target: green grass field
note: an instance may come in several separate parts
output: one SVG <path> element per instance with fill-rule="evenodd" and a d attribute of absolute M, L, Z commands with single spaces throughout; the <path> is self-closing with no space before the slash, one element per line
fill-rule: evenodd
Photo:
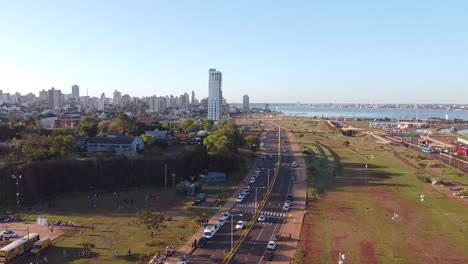
<path fill-rule="evenodd" d="M 27 219 L 34 219 L 40 216 L 46 216 L 51 223 L 57 220 L 68 221 L 73 221 L 78 227 L 55 241 L 53 246 L 41 255 L 47 257 L 50 263 L 63 263 L 67 260 L 71 263 L 147 263 L 147 257 L 165 251 L 166 246 L 173 244 L 178 248 L 184 244 L 196 232 L 197 226 L 195 219 L 202 216 L 208 218 L 217 211 L 191 207 L 193 198 L 186 198 L 176 194 L 174 189 L 165 190 L 146 187 L 128 189 L 123 191 L 117 196 L 111 193 L 105 193 L 98 197 L 92 196 L 88 197 L 88 193 L 83 193 L 78 197 L 61 197 L 54 200 L 56 208 L 48 208 L 46 204 L 39 206 L 37 213 L 22 216 Z M 172 220 L 164 222 L 165 226 L 154 235 L 154 244 L 151 245 L 150 231 L 135 224 L 135 212 L 146 208 L 163 212 Z M 89 259 L 83 258 L 78 258 L 78 253 L 83 250 L 80 244 L 84 242 L 95 243 L 97 256 Z M 65 259 L 63 255 L 63 249 L 71 255 Z M 153 201 L 145 198 L 150 194 L 154 195 Z M 118 253 L 119 257 L 114 259 L 114 253 Z M 90 230 L 92 224 L 95 231 Z M 127 255 L 130 247 L 131 254 Z M 123 202 L 126 197 L 128 203 Z M 124 207 L 119 210 L 119 205 Z M 181 237 L 186 237 L 181 242 Z M 96 207 L 91 206 L 96 203 Z"/>
<path fill-rule="evenodd" d="M 450 199 L 433 190 L 431 186 L 422 183 L 417 176 L 421 169 L 405 166 L 393 152 L 406 153 L 406 148 L 381 146 L 363 136 L 345 137 L 330 129 L 327 134 L 321 133 L 295 133 L 302 150 L 307 150 L 314 155 L 307 155 L 309 186 L 307 212 L 304 223 L 298 255 L 307 254 L 300 260 L 296 259 L 296 263 L 332 263 L 337 261 L 338 252 L 345 252 L 350 263 L 461 263 L 468 258 L 468 235 L 466 229 L 468 225 L 468 210 L 464 204 Z M 322 131 L 327 128 L 322 124 L 298 124 L 297 121 L 281 121 L 282 125 L 294 130 L 299 126 L 303 131 L 308 127 L 308 131 L 315 129 Z M 445 178 L 465 183 L 467 176 L 460 176 L 458 171 L 450 168 L 444 168 Z M 394 222 L 392 217 L 395 212 L 400 215 Z M 425 202 L 420 201 L 420 194 L 425 194 Z M 345 147 L 345 141 L 349 141 L 351 148 Z M 437 173 L 430 169 L 421 173 Z"/>

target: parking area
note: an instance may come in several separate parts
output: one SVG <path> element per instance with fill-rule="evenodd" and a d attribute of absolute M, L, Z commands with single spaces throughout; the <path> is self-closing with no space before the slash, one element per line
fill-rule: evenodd
<path fill-rule="evenodd" d="M 53 226 L 46 227 L 48 226 L 38 225 L 36 222 L 32 223 L 20 223 L 11 222 L 7 223 L 1 223 L 0 232 L 5 230 L 9 230 L 13 231 L 19 235 L 15 238 L 12 238 L 8 240 L 3 239 L 0 243 L 0 248 L 5 246 L 14 241 L 22 237 L 27 235 L 29 231 L 29 233 L 38 233 L 40 237 L 49 237 L 52 241 L 66 232 L 71 229 L 71 227 L 57 226 Z"/>

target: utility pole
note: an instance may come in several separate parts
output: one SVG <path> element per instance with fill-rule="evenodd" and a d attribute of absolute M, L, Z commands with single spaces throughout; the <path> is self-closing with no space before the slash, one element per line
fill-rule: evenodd
<path fill-rule="evenodd" d="M 165 190 L 167 187 L 167 163 L 165 163 Z"/>

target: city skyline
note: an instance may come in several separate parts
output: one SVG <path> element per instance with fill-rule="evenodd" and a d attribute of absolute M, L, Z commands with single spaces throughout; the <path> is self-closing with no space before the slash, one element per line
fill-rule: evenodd
<path fill-rule="evenodd" d="M 5 2 L 0 10 L 0 20 L 4 34 L 0 38 L 0 89 L 5 93 L 34 93 L 54 87 L 66 94 L 71 93 L 71 85 L 78 84 L 82 95 L 89 91 L 89 95 L 98 97 L 103 93 L 109 96 L 116 90 L 124 94 L 140 97 L 158 95 L 179 94 L 194 91 L 199 99 L 207 98 L 206 69 L 219 68 L 227 76 L 223 85 L 223 95 L 228 102 L 242 102 L 242 96 L 248 93 L 251 103 L 371 103 L 415 103 L 466 104 L 468 96 L 468 50 L 468 37 L 464 34 L 468 19 L 465 15 L 468 4 L 461 1 L 439 3 L 395 1 L 391 3 L 375 3 L 371 1 L 317 3 L 297 2 L 285 4 L 241 1 L 236 3 L 192 2 L 164 2 L 142 1 L 132 3 L 108 1 L 71 3 L 57 1 L 31 2 L 26 4 Z"/>

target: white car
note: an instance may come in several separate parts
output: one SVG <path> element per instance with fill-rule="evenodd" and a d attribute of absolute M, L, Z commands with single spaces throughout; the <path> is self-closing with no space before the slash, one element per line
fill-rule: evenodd
<path fill-rule="evenodd" d="M 236 200 L 237 203 L 242 203 L 243 202 L 244 196 L 239 196 Z"/>
<path fill-rule="evenodd" d="M 225 220 L 229 219 L 230 215 L 231 214 L 227 212 L 223 212 L 225 213 L 222 213 L 222 217 L 219 219 Z"/>
<path fill-rule="evenodd" d="M 293 167 L 297 167 L 298 166 L 296 161 L 293 161 L 292 165 Z"/>
<path fill-rule="evenodd" d="M 284 211 L 289 211 L 290 210 L 290 206 L 285 204 L 282 209 Z"/>
<path fill-rule="evenodd" d="M 265 222 L 266 220 L 266 216 L 262 214 L 262 215 L 259 216 L 258 219 L 259 222 Z"/>
<path fill-rule="evenodd" d="M 288 200 L 287 200 L 284 205 L 285 206 L 286 206 L 290 207 L 292 202 Z"/>
<path fill-rule="evenodd" d="M 0 235 L 1 235 L 5 238 L 14 238 L 18 236 L 16 232 L 9 230 L 5 230 L 1 232 Z"/>
<path fill-rule="evenodd" d="M 286 153 L 286 150 L 284 149 L 281 151 L 284 153 Z"/>
<path fill-rule="evenodd" d="M 250 192 L 250 188 L 246 187 L 244 189 L 244 193 L 249 194 Z"/>
<path fill-rule="evenodd" d="M 250 183 L 255 183 L 256 179 L 255 177 L 252 177 L 250 181 Z"/>
<path fill-rule="evenodd" d="M 272 241 L 274 240 L 270 241 L 269 242 L 267 246 L 267 249 L 270 250 L 275 250 L 277 247 L 276 241 Z"/>
<path fill-rule="evenodd" d="M 239 230 L 244 228 L 245 226 L 245 222 L 240 220 L 241 221 L 238 221 L 235 227 L 235 229 L 239 229 Z"/>

